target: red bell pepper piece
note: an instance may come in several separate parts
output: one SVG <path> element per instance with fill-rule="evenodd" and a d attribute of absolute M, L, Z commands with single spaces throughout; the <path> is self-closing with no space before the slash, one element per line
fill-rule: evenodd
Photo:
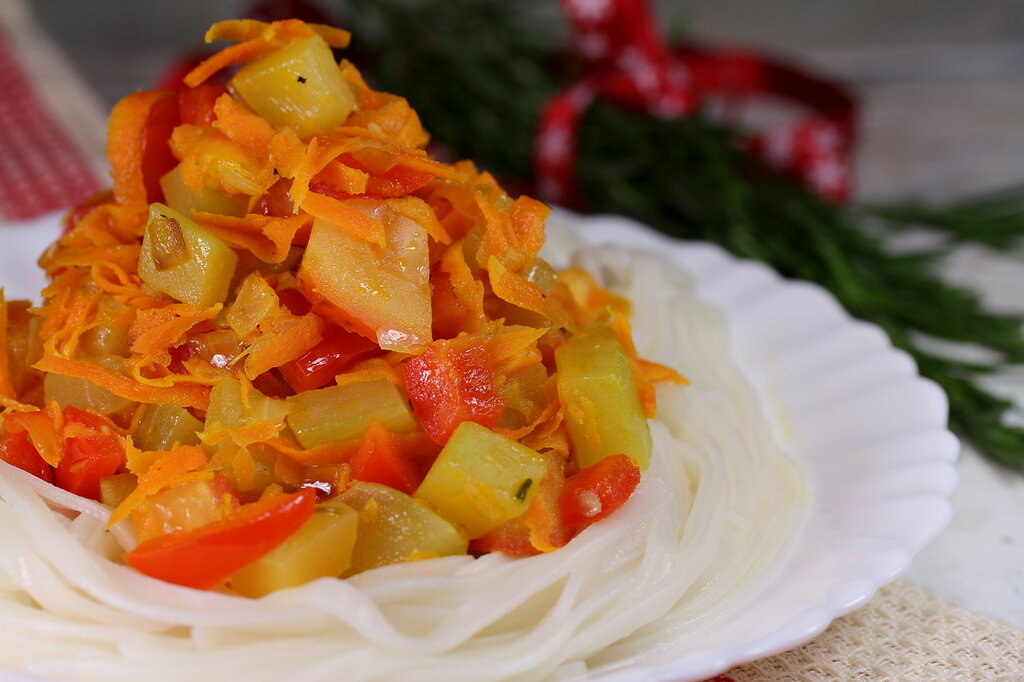
<path fill-rule="evenodd" d="M 411 495 L 418 486 L 422 478 L 403 447 L 404 441 L 402 437 L 392 432 L 378 421 L 374 420 L 367 429 L 360 447 L 350 461 L 351 479 L 369 482 L 380 483 Z"/>
<path fill-rule="evenodd" d="M 214 104 L 219 97 L 227 92 L 227 88 L 224 84 L 216 83 L 205 83 L 193 88 L 184 89 L 178 92 L 178 107 L 181 124 L 200 126 L 207 126 L 213 123 L 216 118 L 214 111 Z"/>
<path fill-rule="evenodd" d="M 498 421 L 505 406 L 503 399 L 495 387 L 493 373 L 486 348 L 471 337 L 434 341 L 422 355 L 410 358 L 402 364 L 408 395 L 414 411 L 424 430 L 437 444 L 445 445 L 459 423 L 472 421 L 490 428 Z"/>
<path fill-rule="evenodd" d="M 144 137 L 142 150 L 141 169 L 147 196 L 149 202 L 164 201 L 163 192 L 159 182 L 161 177 L 175 167 L 178 163 L 170 148 L 169 141 L 173 131 L 180 121 L 178 99 L 175 92 L 165 92 L 153 103 L 146 120 L 143 133 Z"/>
<path fill-rule="evenodd" d="M 29 473 L 51 484 L 53 477 L 52 469 L 41 457 L 31 443 L 26 432 L 10 433 L 0 440 L 0 459 Z"/>
<path fill-rule="evenodd" d="M 210 589 L 224 583 L 235 571 L 258 559 L 282 543 L 309 519 L 313 512 L 316 501 L 316 491 L 308 488 L 297 493 L 275 495 L 241 507 L 230 517 L 190 531 L 177 532 L 157 537 L 142 543 L 124 556 L 128 565 L 145 574 L 164 581 L 198 589 Z"/>
<path fill-rule="evenodd" d="M 277 292 L 280 303 L 287 308 L 292 315 L 299 316 L 303 316 L 309 313 L 312 308 L 312 304 L 299 289 L 291 288 L 282 289 Z M 325 329 L 323 333 L 328 335 L 329 331 Z"/>
<path fill-rule="evenodd" d="M 640 480 L 640 468 L 633 459 L 623 454 L 615 454 L 607 457 L 567 478 L 559 502 L 563 524 L 571 528 L 594 522 L 606 517 L 623 505 L 633 492 Z"/>
<path fill-rule="evenodd" d="M 280 368 L 281 374 L 296 392 L 320 388 L 329 384 L 341 373 L 358 360 L 379 352 L 379 346 L 372 341 L 362 336 L 343 329 L 335 325 L 328 325 L 323 332 L 321 341 L 300 358 L 287 363 Z M 291 288 L 284 291 L 297 291 Z"/>
<path fill-rule="evenodd" d="M 62 453 L 62 443 L 61 436 L 54 422 L 54 417 L 48 410 L 36 410 L 38 411 L 15 413 L 4 413 L 3 418 L 8 434 L 26 434 L 37 453 L 49 464 L 55 464 L 60 460 Z"/>
<path fill-rule="evenodd" d="M 114 434 L 113 424 L 103 417 L 72 407 L 68 407 L 63 411 L 67 425 L 76 422 L 88 428 L 84 434 L 65 438 L 62 457 L 55 469 L 55 481 L 58 486 L 75 494 L 92 499 L 98 500 L 100 496 L 100 480 L 116 473 L 126 460 L 125 450 L 121 440 Z M 72 430 L 65 426 L 66 432 Z"/>
<path fill-rule="evenodd" d="M 290 194 L 292 179 L 280 178 L 257 200 L 252 212 L 260 215 L 278 217 L 289 217 L 296 213 Z"/>
<path fill-rule="evenodd" d="M 339 162 L 368 174 L 365 192 L 358 194 L 348 194 L 314 176 L 309 185 L 311 191 L 340 199 L 357 197 L 378 199 L 405 196 L 421 188 L 430 182 L 436 176 L 431 173 L 412 169 L 399 163 L 394 163 L 390 155 L 383 155 L 374 163 L 361 159 L 350 153 L 343 153 L 336 158 Z"/>

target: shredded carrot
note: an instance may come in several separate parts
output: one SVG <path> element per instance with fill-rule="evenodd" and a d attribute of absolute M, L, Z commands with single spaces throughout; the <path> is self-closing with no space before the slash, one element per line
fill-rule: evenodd
<path fill-rule="evenodd" d="M 158 103 L 174 96 L 174 93 L 161 91 L 136 92 L 124 98 L 116 104 L 109 119 L 107 152 L 114 184 L 114 196 L 119 204 L 146 204 L 147 192 L 143 164 L 147 133 L 146 128 L 150 113 Z"/>
<path fill-rule="evenodd" d="M 229 94 L 225 94 L 218 98 L 214 106 L 214 110 L 216 117 L 213 127 L 223 132 L 229 139 L 250 151 L 259 154 L 266 154 L 275 132 L 272 126 L 268 122 L 245 107 Z"/>
<path fill-rule="evenodd" d="M 3 288 L 0 286 L 0 397 L 8 399 L 16 399 L 17 395 L 11 380 L 10 372 L 7 333 L 8 323 L 8 307 Z"/>
<path fill-rule="evenodd" d="M 166 365 L 170 360 L 170 348 L 180 343 L 187 332 L 200 322 L 213 319 L 218 315 L 223 306 L 219 303 L 208 307 L 185 304 L 174 304 L 164 307 L 140 311 L 129 332 L 129 341 L 132 352 L 149 356 Z"/>
<path fill-rule="evenodd" d="M 245 360 L 245 374 L 251 380 L 269 370 L 299 358 L 320 342 L 324 323 L 316 314 L 310 314 L 300 317 L 288 317 L 266 320 L 260 324 L 261 336 L 250 346 L 249 353 Z"/>
<path fill-rule="evenodd" d="M 164 453 L 156 453 L 156 457 L 148 467 L 139 477 L 137 486 L 112 513 L 108 521 L 108 527 L 129 516 L 131 512 L 148 498 L 163 490 L 194 479 L 190 474 L 203 471 L 208 460 L 201 447 L 195 446 L 184 446 Z M 133 460 L 129 455 L 129 461 Z"/>
<path fill-rule="evenodd" d="M 386 236 L 384 224 L 353 207 L 348 200 L 340 200 L 310 191 L 301 203 L 301 207 L 306 213 L 344 228 L 356 236 L 382 248 L 386 248 Z"/>
<path fill-rule="evenodd" d="M 489 280 L 495 295 L 499 298 L 513 305 L 538 314 L 549 320 L 552 315 L 552 310 L 547 298 L 540 288 L 510 270 L 495 256 L 491 255 L 487 264 Z"/>
<path fill-rule="evenodd" d="M 286 217 L 275 217 L 250 214 L 240 218 L 196 211 L 193 216 L 197 223 L 210 230 L 231 246 L 249 251 L 262 261 L 269 263 L 279 263 L 283 261 L 300 233 L 310 225 L 312 218 L 307 215 L 297 215 Z"/>
<path fill-rule="evenodd" d="M 115 371 L 91 363 L 49 355 L 45 355 L 33 366 L 39 370 L 88 380 L 118 396 L 133 401 L 154 404 L 168 403 L 182 407 L 206 410 L 209 400 L 209 388 L 198 386 L 153 387 L 143 385 L 126 376 Z"/>
<path fill-rule="evenodd" d="M 216 53 L 202 62 L 183 78 L 184 84 L 191 88 L 195 88 L 223 69 L 241 63 L 253 60 L 278 49 L 283 43 L 276 40 L 266 40 L 262 38 L 254 38 L 226 48 Z"/>

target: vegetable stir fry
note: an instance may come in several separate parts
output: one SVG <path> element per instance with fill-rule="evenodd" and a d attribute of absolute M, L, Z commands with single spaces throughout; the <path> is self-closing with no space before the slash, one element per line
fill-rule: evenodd
<path fill-rule="evenodd" d="M 371 89 L 349 61 L 336 62 L 332 49 L 346 47 L 349 35 L 338 29 L 292 21 L 229 21 L 213 25 L 206 37 L 234 42 L 189 73 L 180 92 L 137 92 L 118 102 L 111 115 L 108 148 L 114 188 L 70 212 L 64 234 L 40 260 L 51 280 L 39 309 L 17 300 L 0 305 L 0 402 L 4 408 L 0 458 L 54 485 L 113 507 L 109 523 L 131 523 L 139 543 L 123 557 L 127 564 L 154 578 L 202 589 L 224 586 L 253 597 L 326 576 L 345 577 L 383 565 L 468 552 L 525 555 L 553 551 L 627 501 L 649 461 L 656 381 L 684 382 L 672 369 L 638 359 L 631 340 L 628 302 L 603 289 L 583 270 L 556 272 L 539 256 L 548 208 L 527 196 L 513 198 L 470 162 L 443 163 L 426 152 L 429 136 L 404 98 Z M 213 81 L 237 66 L 227 83 Z"/>

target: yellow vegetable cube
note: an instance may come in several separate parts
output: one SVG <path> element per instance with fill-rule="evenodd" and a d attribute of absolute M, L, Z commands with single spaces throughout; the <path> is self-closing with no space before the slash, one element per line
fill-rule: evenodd
<path fill-rule="evenodd" d="M 373 483 L 357 482 L 337 498 L 359 512 L 358 530 L 351 566 L 345 576 L 386 565 L 442 556 L 465 554 L 469 543 L 463 533 L 422 502 L 390 487 Z"/>
<path fill-rule="evenodd" d="M 474 422 L 462 422 L 435 461 L 415 494 L 416 498 L 426 500 L 447 519 L 463 527 L 470 538 L 476 538 L 525 512 L 547 470 L 546 460 L 532 449 L 495 433 Z"/>
<path fill-rule="evenodd" d="M 234 302 L 230 306 L 226 314 L 226 321 L 239 337 L 244 337 L 253 332 L 264 319 L 278 308 L 279 300 L 277 294 L 260 274 L 255 272 L 248 275 L 241 284 Z"/>
<path fill-rule="evenodd" d="M 624 350 L 610 328 L 605 323 L 595 323 L 572 337 L 555 352 L 558 375 L 558 392 L 564 408 L 569 437 L 580 468 L 593 465 L 609 455 L 624 454 L 632 458 L 643 470 L 649 465 L 652 443 L 649 427 L 641 403 L 634 374 Z"/>
<path fill-rule="evenodd" d="M 351 88 L 343 79 L 329 47 L 321 37 L 293 41 L 281 49 L 246 65 L 232 78 L 230 86 L 253 110 L 277 128 L 292 127 L 301 137 L 305 138 L 343 124 L 356 105 L 356 97 Z"/>
<path fill-rule="evenodd" d="M 301 585 L 321 577 L 338 577 L 350 567 L 356 539 L 359 515 L 356 510 L 341 502 L 333 500 L 317 507 L 312 516 L 293 534 L 280 545 L 264 556 L 236 572 L 230 579 L 230 586 L 242 595 L 255 598 L 279 589 Z"/>
<path fill-rule="evenodd" d="M 201 192 L 197 192 L 187 186 L 181 178 L 180 166 L 177 166 L 160 178 L 160 185 L 163 192 L 166 204 L 176 211 L 188 217 L 195 211 L 232 216 L 241 216 L 245 214 L 245 205 L 213 189 L 204 187 Z"/>
<path fill-rule="evenodd" d="M 146 284 L 182 302 L 205 306 L 224 301 L 237 261 L 237 256 L 223 241 L 190 219 L 162 204 L 156 203 L 150 205 L 150 213 L 144 236 L 137 271 Z"/>
<path fill-rule="evenodd" d="M 288 417 L 289 425 L 303 447 L 308 449 L 327 442 L 347 440 L 361 437 L 372 420 L 378 420 L 391 431 L 398 433 L 408 433 L 417 429 L 418 425 L 405 398 L 393 383 L 381 380 L 361 382 L 306 391 L 287 398 L 290 409 Z"/>
<path fill-rule="evenodd" d="M 100 502 L 108 506 L 115 508 L 120 505 L 129 494 L 136 488 L 138 481 L 137 477 L 133 474 L 129 473 L 122 473 L 104 477 L 100 481 Z"/>
<path fill-rule="evenodd" d="M 108 416 L 120 413 L 136 405 L 134 401 L 121 397 L 86 379 L 51 373 L 46 374 L 43 382 L 45 403 L 55 401 L 63 408 L 70 406 L 85 410 L 94 410 Z M 126 362 L 124 358 L 112 356 L 110 357 L 87 360 L 97 365 L 120 372 L 124 370 Z"/>
<path fill-rule="evenodd" d="M 221 379 L 212 389 L 203 438 L 209 444 L 222 442 L 224 433 L 233 429 L 241 429 L 264 423 L 273 431 L 278 432 L 284 428 L 289 406 L 286 401 L 267 397 L 251 386 L 246 387 L 244 391 L 241 381 L 231 378 Z M 249 443 L 242 442 L 241 434 L 236 433 L 232 440 L 241 446 Z M 252 436 L 254 443 L 262 439 L 258 432 Z"/>

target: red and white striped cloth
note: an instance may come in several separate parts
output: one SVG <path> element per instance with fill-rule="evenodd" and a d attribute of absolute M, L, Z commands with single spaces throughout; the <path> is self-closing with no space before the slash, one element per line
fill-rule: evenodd
<path fill-rule="evenodd" d="M 71 207 L 107 184 L 106 164 L 104 159 L 106 114 L 58 50 L 34 22 L 27 3 L 22 0 L 1 0 L 0 5 L 0 225 L 7 225 Z"/>

